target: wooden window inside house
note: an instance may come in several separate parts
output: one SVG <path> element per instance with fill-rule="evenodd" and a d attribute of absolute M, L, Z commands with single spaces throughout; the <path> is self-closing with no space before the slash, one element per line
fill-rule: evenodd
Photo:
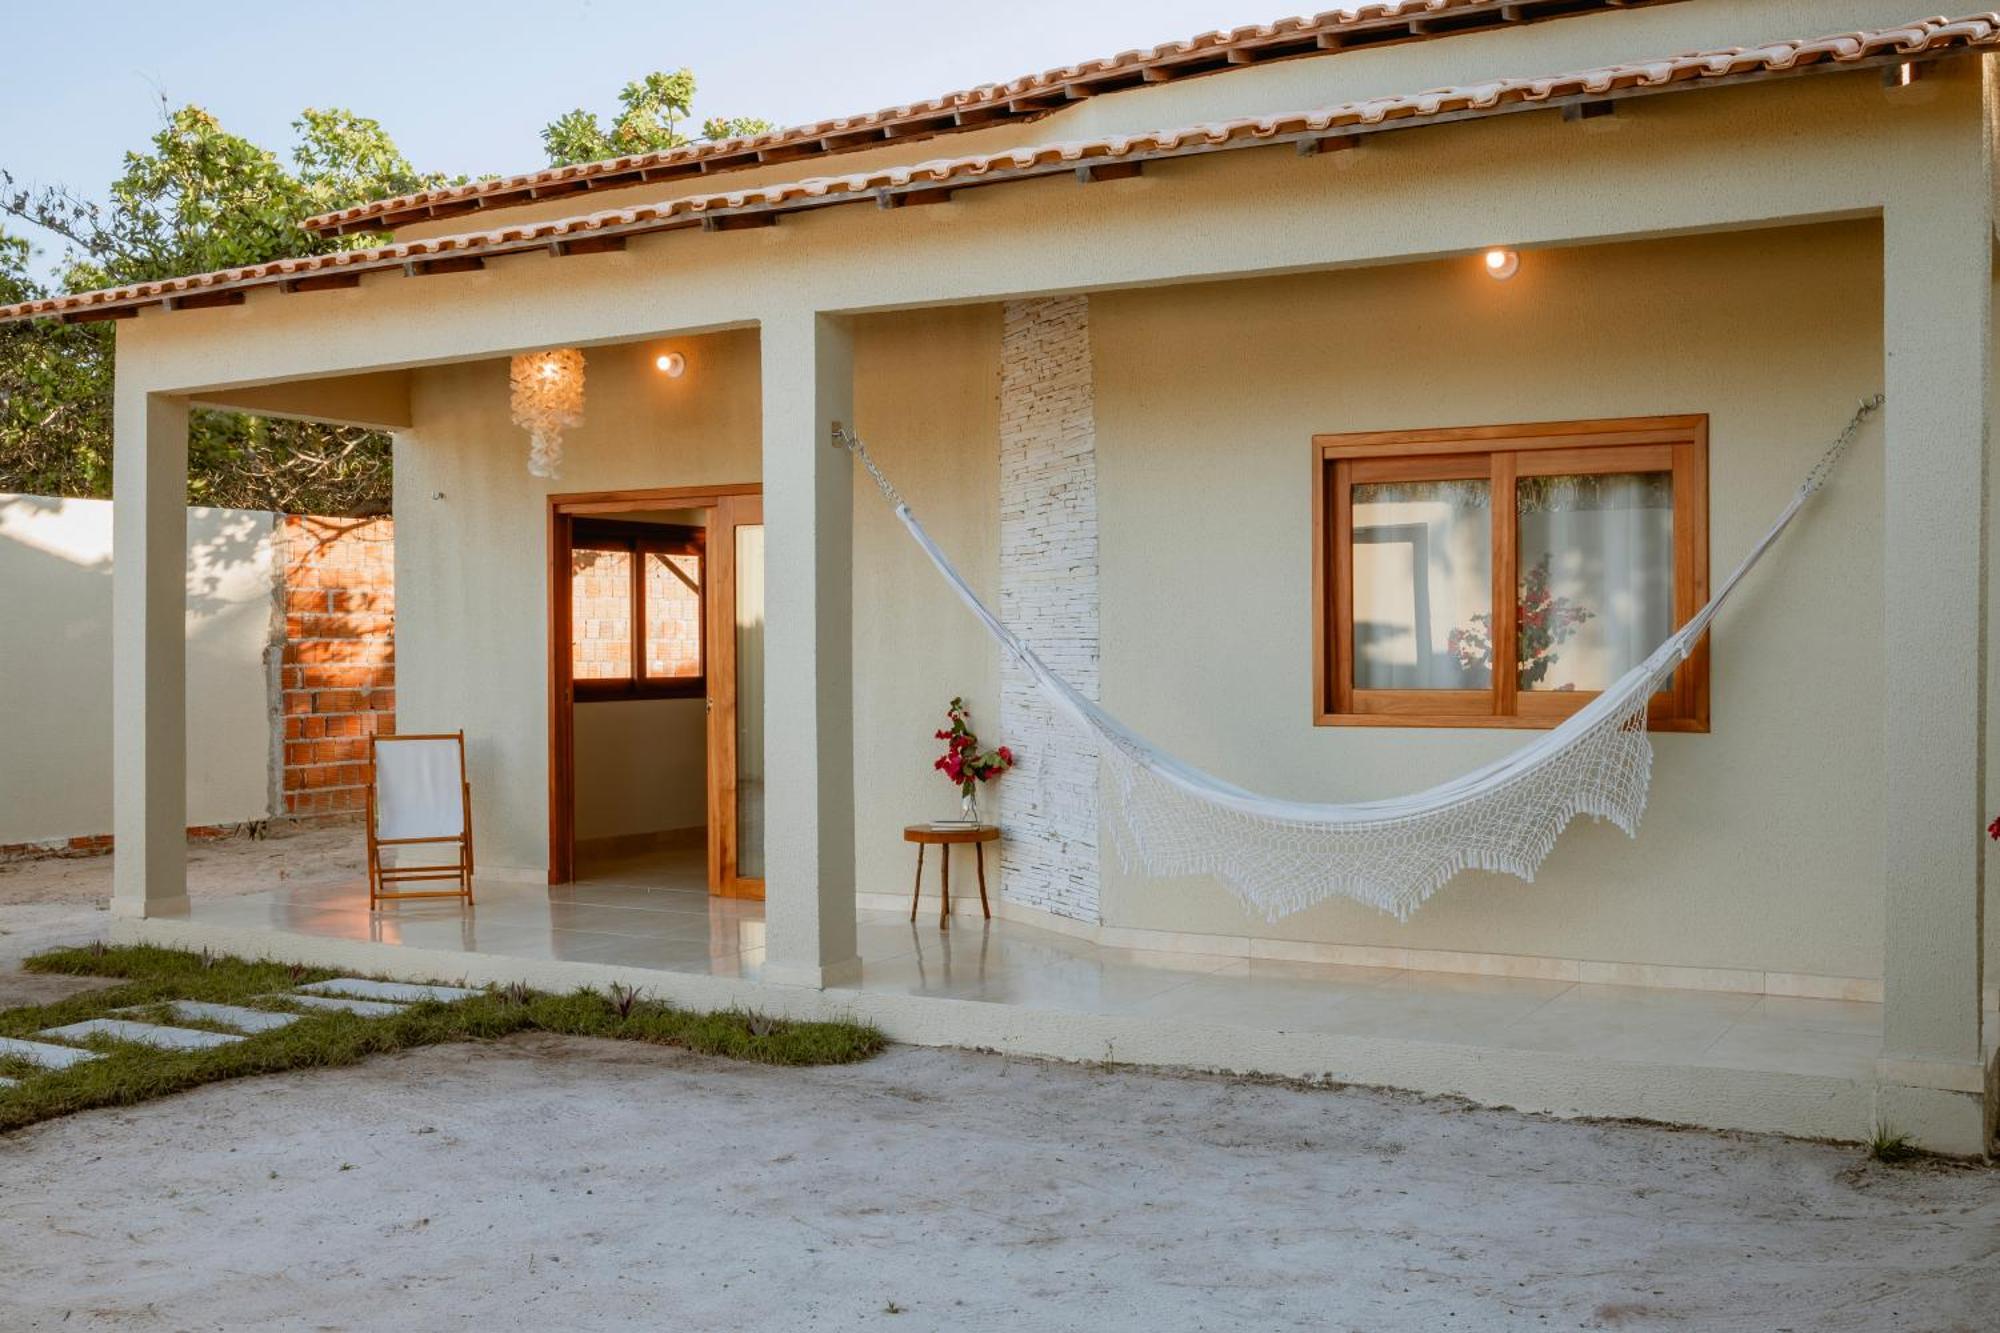
<path fill-rule="evenodd" d="M 1707 418 L 1682 416 L 1315 436 L 1314 710 L 1321 725 L 1554 727 L 1649 654 L 1707 600 Z M 1708 644 L 1705 638 L 1650 705 L 1649 724 L 1655 730 L 1705 731 L 1708 717 Z"/>
<path fill-rule="evenodd" d="M 571 543 L 571 615 L 573 680 L 577 701 L 638 698 L 697 697 L 705 694 L 704 533 L 698 528 L 634 523 L 578 521 Z"/>

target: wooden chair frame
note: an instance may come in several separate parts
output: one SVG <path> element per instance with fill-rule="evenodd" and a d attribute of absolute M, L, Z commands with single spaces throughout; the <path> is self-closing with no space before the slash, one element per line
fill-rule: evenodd
<path fill-rule="evenodd" d="M 473 905 L 474 855 L 469 781 L 466 776 L 463 730 L 452 733 L 415 733 L 380 737 L 382 741 L 431 740 L 452 740 L 457 742 L 461 781 L 462 833 L 447 837 L 378 838 L 378 812 L 376 798 L 376 735 L 369 738 L 365 818 L 366 825 L 370 910 L 380 903 L 414 899 L 459 898 L 465 906 Z M 382 847 L 453 844 L 458 847 L 457 861 L 408 866 L 384 866 L 380 859 Z M 393 890 L 388 886 L 408 883 L 456 881 L 456 887 L 444 889 Z"/>

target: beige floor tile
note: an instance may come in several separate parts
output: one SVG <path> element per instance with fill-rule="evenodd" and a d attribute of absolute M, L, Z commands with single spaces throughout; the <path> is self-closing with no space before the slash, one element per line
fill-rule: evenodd
<path fill-rule="evenodd" d="M 1536 1007 L 1504 1031 L 1503 1044 L 1521 1048 L 1638 1061 L 1694 1062 L 1759 999 L 1755 996 L 1710 995 L 1698 992 L 1578 985 Z"/>
<path fill-rule="evenodd" d="M 1745 1022 L 1734 1025 L 1701 1054 L 1699 1064 L 1850 1078 L 1872 1079 L 1881 1050 L 1880 1033 L 1831 1031 L 1776 1024 Z"/>
<path fill-rule="evenodd" d="M 1868 1034 L 1879 1038 L 1882 1030 L 1883 1006 L 1879 1004 L 1834 1000 L 1806 999 L 1766 995 L 1742 1018 L 1744 1023 L 1779 1025 L 1815 1031 Z"/>

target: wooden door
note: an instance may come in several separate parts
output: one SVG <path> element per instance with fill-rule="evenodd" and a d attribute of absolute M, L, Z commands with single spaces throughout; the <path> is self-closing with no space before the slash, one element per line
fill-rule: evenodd
<path fill-rule="evenodd" d="M 711 563 L 709 578 L 730 577 L 730 606 L 734 605 L 735 526 L 754 524 L 761 540 L 761 503 L 757 484 L 689 488 L 661 488 L 550 495 L 548 499 L 549 867 L 551 885 L 572 882 L 575 870 L 574 788 L 575 784 L 574 717 L 577 695 L 573 657 L 572 580 L 577 521 L 615 522 L 617 516 L 645 510 L 700 510 L 710 514 L 709 542 L 727 536 L 728 554 L 713 558 L 730 572 L 726 575 Z M 748 879 L 738 871 L 732 824 L 727 881 L 719 873 L 717 813 L 735 818 L 737 803 L 733 789 L 727 802 L 717 800 L 717 774 L 727 772 L 734 784 L 734 745 L 725 763 L 720 765 L 711 740 L 708 777 L 709 875 L 712 889 L 761 896 L 761 862 L 752 863 L 758 877 Z M 734 665 L 738 655 L 732 615 L 728 639 L 729 688 L 721 699 L 709 694 L 710 736 L 716 735 L 714 717 L 720 703 L 732 719 L 737 711 Z M 710 593 L 704 612 L 707 628 L 720 623 L 713 608 L 719 598 Z M 715 658 L 707 657 L 709 674 L 716 678 Z M 756 717 L 761 728 L 761 694 Z M 756 571 L 761 576 L 761 548 Z M 757 661 L 761 667 L 761 639 Z"/>
<path fill-rule="evenodd" d="M 710 891 L 714 895 L 762 900 L 764 893 L 764 533 L 760 495 L 721 496 L 711 514 L 707 538 L 709 566 L 708 629 L 708 838 Z"/>

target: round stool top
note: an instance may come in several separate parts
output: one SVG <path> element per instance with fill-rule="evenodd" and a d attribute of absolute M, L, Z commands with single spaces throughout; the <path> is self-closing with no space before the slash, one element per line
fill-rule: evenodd
<path fill-rule="evenodd" d="M 904 832 L 905 841 L 913 843 L 940 844 L 980 843 L 999 839 L 1001 831 L 998 826 L 986 824 L 969 825 L 962 823 L 938 823 L 907 825 Z"/>

